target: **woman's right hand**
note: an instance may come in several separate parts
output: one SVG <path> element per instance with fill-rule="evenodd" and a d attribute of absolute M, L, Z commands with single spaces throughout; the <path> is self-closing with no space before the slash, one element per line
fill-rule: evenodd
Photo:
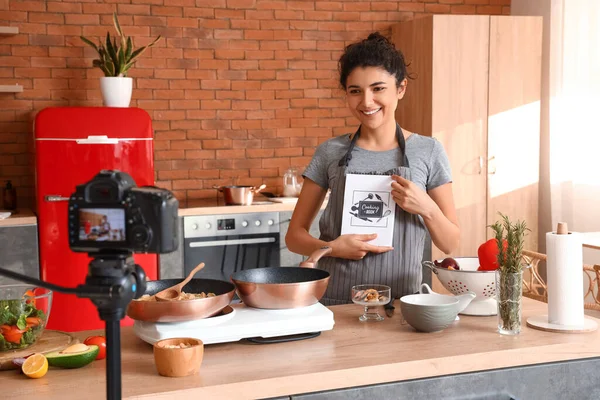
<path fill-rule="evenodd" d="M 333 249 L 329 256 L 334 257 L 356 260 L 361 260 L 368 252 L 379 253 L 383 253 L 394 249 L 393 247 L 385 246 L 378 246 L 367 243 L 369 241 L 374 240 L 377 236 L 377 234 L 344 234 L 327 244 Z"/>

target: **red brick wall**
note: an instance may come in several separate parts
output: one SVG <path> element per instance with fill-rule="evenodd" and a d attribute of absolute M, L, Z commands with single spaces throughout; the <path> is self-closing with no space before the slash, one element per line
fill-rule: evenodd
<path fill-rule="evenodd" d="M 432 13 L 481 14 L 509 14 L 510 0 L 382 0 L 378 1 L 264 0 L 77 0 L 70 1 L 21 0 L 0 0 L 0 25 L 18 26 L 21 32 L 15 36 L 0 36 L 0 84 L 22 83 L 25 92 L 17 94 L 0 94 L 0 180 L 12 179 L 19 191 L 20 207 L 33 205 L 32 122 L 36 112 L 48 106 L 82 105 L 100 106 L 99 70 L 90 67 L 94 52 L 80 41 L 79 34 L 94 40 L 108 31 L 114 33 L 110 14 L 116 10 L 126 35 L 133 36 L 136 47 L 145 44 L 158 35 L 164 36 L 156 47 L 149 50 L 128 75 L 134 78 L 133 105 L 147 110 L 152 117 L 155 131 L 156 178 L 159 186 L 174 190 L 184 207 L 186 199 L 214 197 L 218 194 L 211 186 L 220 184 L 255 184 L 266 183 L 270 191 L 280 192 L 283 172 L 290 166 L 306 166 L 317 144 L 331 137 L 354 129 L 355 122 L 345 107 L 337 82 L 336 62 L 345 45 L 376 30 L 387 33 L 393 23 Z"/>

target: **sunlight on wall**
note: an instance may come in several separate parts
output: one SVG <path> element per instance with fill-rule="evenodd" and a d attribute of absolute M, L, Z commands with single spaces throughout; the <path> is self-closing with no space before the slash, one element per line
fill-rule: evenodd
<path fill-rule="evenodd" d="M 530 153 L 526 149 L 539 149 L 539 137 L 525 133 L 532 131 L 540 132 L 540 102 L 538 101 L 496 114 L 489 117 L 488 130 L 488 139 L 489 159 L 488 168 L 490 197 L 494 198 L 537 183 L 539 179 L 538 167 L 539 163 L 539 152 Z M 502 168 L 496 168 L 496 165 L 502 165 Z"/>

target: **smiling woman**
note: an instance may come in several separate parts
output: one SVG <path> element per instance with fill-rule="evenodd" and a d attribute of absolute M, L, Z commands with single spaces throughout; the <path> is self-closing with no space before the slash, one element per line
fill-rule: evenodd
<path fill-rule="evenodd" d="M 449 163 L 443 147 L 436 140 L 403 130 L 395 121 L 395 112 L 407 89 L 407 66 L 402 55 L 388 39 L 378 33 L 372 33 L 367 39 L 347 46 L 339 61 L 340 83 L 344 91 L 348 108 L 361 123 L 356 132 L 331 139 L 319 146 L 304 173 L 305 181 L 286 236 L 286 243 L 291 251 L 306 255 L 325 245 L 332 248 L 331 256 L 321 260 L 318 267 L 331 273 L 331 279 L 323 300 L 326 305 L 351 302 L 351 287 L 358 284 L 384 284 L 391 287 L 392 296 L 397 297 L 417 292 L 423 278 L 421 265 L 425 235 L 428 229 L 434 243 L 448 254 L 457 245 L 459 235 L 453 198 Z M 393 247 L 377 246 L 371 243 L 377 236 L 375 231 L 371 234 L 341 234 L 346 176 L 355 174 L 380 175 L 391 176 L 390 198 L 396 203 L 393 225 Z M 309 229 L 329 189 L 330 198 L 320 221 L 320 239 L 314 238 L 309 233 Z M 357 217 L 365 217 L 357 207 Z"/>

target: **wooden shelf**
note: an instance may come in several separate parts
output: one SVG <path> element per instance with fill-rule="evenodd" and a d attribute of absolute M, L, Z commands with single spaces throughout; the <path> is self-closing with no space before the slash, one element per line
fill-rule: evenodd
<path fill-rule="evenodd" d="M 7 35 L 15 35 L 19 33 L 19 31 L 18 27 L 6 26 L 0 26 L 0 36 Z"/>
<path fill-rule="evenodd" d="M 23 92 L 23 86 L 21 85 L 15 84 L 17 85 L 0 85 L 0 93 L 19 93 Z"/>

